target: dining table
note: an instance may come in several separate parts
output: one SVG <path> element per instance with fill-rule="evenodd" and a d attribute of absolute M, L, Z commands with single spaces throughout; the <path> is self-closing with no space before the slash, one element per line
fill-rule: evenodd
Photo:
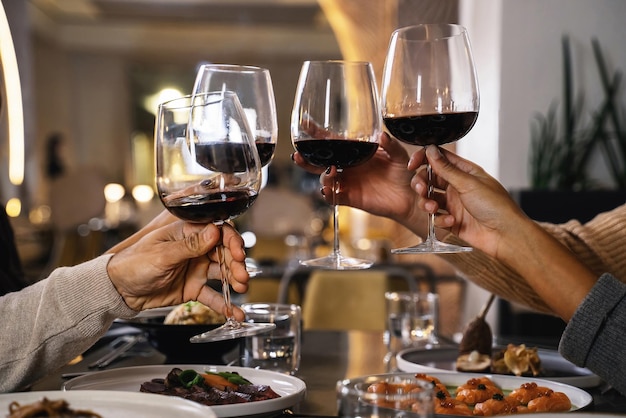
<path fill-rule="evenodd" d="M 295 375 L 306 384 L 306 393 L 301 401 L 287 410 L 277 412 L 274 417 L 329 417 L 338 416 L 336 388 L 338 381 L 373 374 L 387 373 L 388 366 L 385 361 L 387 350 L 383 337 L 383 332 L 375 331 L 345 330 L 303 330 L 300 368 Z M 60 390 L 68 379 L 94 370 L 89 368 L 90 364 L 110 351 L 110 341 L 122 334 L 138 332 L 125 325 L 114 325 L 101 340 L 76 360 L 32 385 L 29 390 L 38 391 Z M 592 412 L 618 414 L 626 414 L 626 397 L 603 383 L 598 386 L 584 389 L 593 396 L 593 402 L 585 408 L 585 412 Z M 147 365 L 162 365 L 167 363 L 166 357 L 155 349 L 148 342 L 144 341 L 134 347 L 131 355 L 124 356 L 107 366 L 106 370 L 116 368 Z M 238 356 L 238 349 L 224 356 L 225 364 L 236 364 Z"/>

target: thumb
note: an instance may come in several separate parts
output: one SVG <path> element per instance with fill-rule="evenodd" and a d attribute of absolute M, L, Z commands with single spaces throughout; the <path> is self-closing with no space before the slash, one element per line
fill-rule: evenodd
<path fill-rule="evenodd" d="M 222 235 L 220 228 L 213 224 L 202 225 L 184 222 L 171 227 L 179 230 L 171 231 L 170 240 L 168 247 L 169 254 L 174 258 L 180 260 L 198 257 L 207 253 L 220 243 Z"/>
<path fill-rule="evenodd" d="M 470 162 L 451 152 L 442 149 L 433 145 L 429 145 L 426 150 L 426 156 L 433 170 L 439 178 L 444 180 L 449 184 L 458 190 L 463 188 L 464 184 L 473 177 L 478 174 L 479 168 Z"/>

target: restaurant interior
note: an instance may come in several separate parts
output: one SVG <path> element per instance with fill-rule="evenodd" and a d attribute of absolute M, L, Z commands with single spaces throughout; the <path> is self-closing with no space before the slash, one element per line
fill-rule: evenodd
<path fill-rule="evenodd" d="M 5 114 L 0 121 L 2 170 L 0 196 L 11 217 L 20 254 L 29 279 L 34 282 L 58 265 L 71 265 L 93 257 L 139 228 L 163 209 L 154 191 L 153 130 L 155 105 L 173 91 L 185 94 L 191 89 L 197 68 L 202 62 L 244 64 L 270 68 L 278 111 L 279 137 L 275 156 L 266 174 L 268 181 L 253 208 L 236 223 L 249 241 L 249 254 L 263 266 L 266 272 L 254 280 L 245 301 L 285 300 L 303 303 L 303 293 L 296 287 L 279 296 L 280 282 L 286 267 L 301 257 L 328 251 L 330 210 L 320 197 L 318 179 L 293 165 L 289 121 L 298 74 L 303 61 L 319 59 L 365 60 L 372 62 L 376 75 L 380 77 L 390 33 L 398 27 L 423 22 L 461 22 L 469 28 L 478 64 L 482 101 L 479 121 L 471 134 L 454 146 L 463 155 L 478 162 L 512 189 L 527 187 L 529 124 L 533 112 L 544 111 L 560 93 L 560 36 L 570 33 L 581 56 L 582 81 L 594 94 L 588 67 L 583 62 L 590 36 L 600 36 L 616 68 L 626 61 L 625 51 L 610 47 L 618 42 L 624 26 L 608 23 L 625 8 L 610 1 L 530 1 L 326 0 L 2 0 L 12 31 L 21 82 L 24 116 L 24 181 L 8 179 L 9 139 Z M 342 245 L 348 252 L 373 259 L 381 268 L 373 270 L 388 279 L 390 288 L 404 288 L 406 273 L 440 296 L 442 334 L 457 335 L 490 296 L 467 282 L 447 263 L 434 255 L 390 256 L 389 248 L 415 243 L 416 238 L 395 223 L 353 209 L 341 208 Z M 488 319 L 497 330 L 496 307 Z M 390 265 L 403 267 L 403 272 L 385 270 Z M 5 84 L 15 83 L 5 70 Z M 48 168 L 56 160 L 59 174 Z M 544 55 L 533 60 L 533 52 Z"/>

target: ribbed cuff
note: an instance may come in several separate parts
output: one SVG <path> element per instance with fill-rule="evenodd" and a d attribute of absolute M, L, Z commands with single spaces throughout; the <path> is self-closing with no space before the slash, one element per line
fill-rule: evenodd
<path fill-rule="evenodd" d="M 78 328 L 87 336 L 97 335 L 102 332 L 103 327 L 108 327 L 115 318 L 129 318 L 135 316 L 137 312 L 129 308 L 112 284 L 107 272 L 107 265 L 113 254 L 107 254 L 76 266 L 59 268 L 52 273 L 51 279 L 59 281 L 55 287 L 60 307 L 71 321 L 76 323 Z"/>

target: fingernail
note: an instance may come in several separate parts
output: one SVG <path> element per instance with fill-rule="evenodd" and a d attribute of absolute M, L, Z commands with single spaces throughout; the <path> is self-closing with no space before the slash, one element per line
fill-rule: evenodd
<path fill-rule="evenodd" d="M 332 169 L 332 167 L 328 167 L 325 171 L 325 174 L 329 175 Z"/>

